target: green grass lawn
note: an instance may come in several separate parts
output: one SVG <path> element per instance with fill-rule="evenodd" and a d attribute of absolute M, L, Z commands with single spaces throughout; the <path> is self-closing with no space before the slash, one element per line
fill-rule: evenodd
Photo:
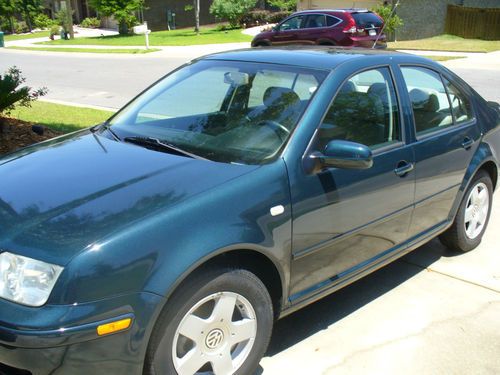
<path fill-rule="evenodd" d="M 143 54 L 160 51 L 160 49 L 154 49 L 152 48 L 147 50 L 143 49 L 116 49 L 108 48 L 110 49 L 86 48 L 69 48 L 41 47 L 23 47 L 13 46 L 11 47 L 6 47 L 9 49 L 23 50 L 36 51 L 61 52 L 86 53 L 94 53 L 133 54 Z"/>
<path fill-rule="evenodd" d="M 490 41 L 475 39 L 466 39 L 456 36 L 444 34 L 442 35 L 424 39 L 407 41 L 391 42 L 388 43 L 388 47 L 392 49 L 405 49 L 428 50 L 455 51 L 462 52 L 490 52 L 500 50 L 500 41 Z"/>
<path fill-rule="evenodd" d="M 40 101 L 32 103 L 32 108 L 27 108 L 21 107 L 14 110 L 10 115 L 11 117 L 45 126 L 58 131 L 67 132 L 75 131 L 79 129 L 95 125 L 102 122 L 111 116 L 114 112 L 63 105 Z"/>
<path fill-rule="evenodd" d="M 237 29 L 225 31 L 220 31 L 214 28 L 201 28 L 200 35 L 196 35 L 192 28 L 188 29 L 181 29 L 177 30 L 152 32 L 149 36 L 150 46 L 182 46 L 208 44 L 230 43 L 243 42 L 250 42 L 253 38 L 248 35 L 242 34 L 241 29 Z M 40 44 L 55 45 L 99 45 L 122 46 L 142 46 L 146 43 L 144 35 L 131 35 L 123 36 L 117 35 L 115 36 L 108 36 L 88 38 L 78 38 L 71 40 L 60 40 L 45 42 Z"/>
<path fill-rule="evenodd" d="M 33 33 L 24 34 L 20 34 L 4 35 L 5 42 L 6 41 L 12 41 L 28 39 L 45 37 L 49 38 L 49 32 L 48 30 L 46 31 L 41 31 Z"/>

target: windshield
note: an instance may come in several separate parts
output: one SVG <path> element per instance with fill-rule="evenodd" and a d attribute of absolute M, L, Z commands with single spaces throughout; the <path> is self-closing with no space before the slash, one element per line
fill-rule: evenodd
<path fill-rule="evenodd" d="M 352 13 L 352 17 L 353 17 L 358 27 L 367 28 L 380 27 L 384 24 L 383 23 L 382 19 L 375 14 L 371 12 L 366 12 L 362 13 Z"/>
<path fill-rule="evenodd" d="M 271 64 L 203 60 L 182 68 L 166 77 L 137 98 L 110 120 L 111 130 L 122 139 L 129 139 L 135 137 L 148 138 L 171 145 L 200 157 L 221 162 L 252 164 L 261 164 L 271 161 L 278 153 L 289 137 L 316 90 L 326 76 L 326 72 Z"/>

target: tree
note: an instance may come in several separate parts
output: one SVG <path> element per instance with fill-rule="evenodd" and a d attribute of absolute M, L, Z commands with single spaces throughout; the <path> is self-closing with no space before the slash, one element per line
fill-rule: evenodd
<path fill-rule="evenodd" d="M 257 0 L 214 0 L 210 8 L 210 13 L 221 19 L 227 19 L 232 27 L 238 26 L 242 16 L 254 8 Z"/>
<path fill-rule="evenodd" d="M 119 30 L 120 34 L 124 34 L 128 33 L 128 29 L 138 23 L 134 13 L 143 7 L 144 0 L 90 0 L 90 3 L 93 8 L 102 15 L 110 17 L 113 16 L 119 23 Z"/>
<path fill-rule="evenodd" d="M 15 33 L 14 22 L 13 20 L 14 16 L 18 9 L 18 0 L 0 0 L 0 16 L 4 17 L 8 20 L 10 28 L 11 33 L 13 34 Z"/>
<path fill-rule="evenodd" d="M 371 10 L 376 13 L 383 18 L 385 25 L 384 30 L 389 33 L 394 33 L 395 30 L 399 28 L 404 24 L 402 19 L 397 15 L 393 13 L 393 8 L 389 5 L 378 5 Z"/>
<path fill-rule="evenodd" d="M 268 2 L 271 6 L 279 8 L 282 11 L 292 11 L 296 9 L 297 5 L 297 0 L 268 0 Z"/>
<path fill-rule="evenodd" d="M 15 107 L 17 105 L 26 107 L 30 107 L 31 103 L 47 93 L 47 88 L 42 88 L 34 90 L 30 87 L 22 85 L 26 80 L 22 75 L 20 70 L 14 66 L 9 68 L 5 74 L 0 76 L 0 114 L 4 114 L 8 115 Z M 0 117 L 0 131 L 3 131 L 3 124 Z"/>
<path fill-rule="evenodd" d="M 32 31 L 33 27 L 33 18 L 42 12 L 43 8 L 41 0 L 18 0 L 18 9 L 22 15 L 28 27 L 30 32 Z"/>

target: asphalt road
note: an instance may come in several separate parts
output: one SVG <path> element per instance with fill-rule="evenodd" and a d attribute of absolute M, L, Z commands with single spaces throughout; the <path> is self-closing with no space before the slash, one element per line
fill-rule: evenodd
<path fill-rule="evenodd" d="M 167 73 L 198 55 L 214 52 L 206 49 L 178 48 L 171 53 L 167 51 L 148 55 L 111 55 L 89 54 L 55 53 L 38 53 L 10 50 L 0 50 L 0 73 L 14 64 L 21 69 L 27 78 L 30 85 L 34 87 L 45 86 L 49 89 L 48 99 L 102 107 L 119 108 L 125 104 L 142 90 Z M 444 63 L 468 82 L 482 95 L 488 100 L 500 101 L 500 63 L 495 62 L 500 56 L 496 54 L 495 59 L 491 57 L 484 63 L 485 58 L 477 58 L 454 60 Z"/>

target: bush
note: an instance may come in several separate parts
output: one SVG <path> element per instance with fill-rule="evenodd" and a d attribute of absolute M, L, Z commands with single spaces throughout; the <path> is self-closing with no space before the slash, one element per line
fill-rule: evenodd
<path fill-rule="evenodd" d="M 281 22 L 293 12 L 284 11 L 276 12 L 272 12 L 265 10 L 256 10 L 247 13 L 241 17 L 240 21 L 243 26 L 244 23 L 246 27 L 251 27 L 260 25 L 264 25 L 268 23 L 272 23 L 272 24 Z"/>
<path fill-rule="evenodd" d="M 254 8 L 257 0 L 214 0 L 210 8 L 210 13 L 216 17 L 220 19 L 224 19 L 228 20 L 229 24 L 234 27 L 239 25 L 241 20 L 244 15 Z"/>
<path fill-rule="evenodd" d="M 14 25 L 14 30 L 16 34 L 20 34 L 29 32 L 29 29 L 26 23 L 27 22 L 21 21 L 19 22 L 15 22 Z"/>
<path fill-rule="evenodd" d="M 7 71 L 4 75 L 0 75 L 0 114 L 9 115 L 16 105 L 26 107 L 30 107 L 32 102 L 36 100 L 40 97 L 46 95 L 47 91 L 46 87 L 34 90 L 30 87 L 23 85 L 26 80 L 22 75 L 20 70 L 14 66 L 7 70 Z M 2 124 L 0 120 L 0 130 L 2 126 Z"/>
<path fill-rule="evenodd" d="M 290 16 L 293 12 L 289 11 L 280 11 L 278 12 L 272 12 L 269 14 L 268 21 L 270 23 L 278 23 L 282 21 L 286 18 Z"/>
<path fill-rule="evenodd" d="M 36 28 L 43 29 L 48 29 L 53 25 L 57 23 L 56 21 L 51 19 L 47 15 L 42 13 L 36 16 L 35 16 L 33 21 Z"/>
<path fill-rule="evenodd" d="M 402 19 L 398 15 L 394 14 L 390 17 L 393 8 L 389 5 L 378 5 L 371 10 L 383 18 L 385 25 L 384 31 L 389 33 L 393 33 L 396 29 L 400 28 L 404 24 Z"/>
<path fill-rule="evenodd" d="M 91 18 L 86 18 L 81 22 L 80 26 L 86 28 L 99 28 L 101 23 L 100 19 L 93 17 Z"/>
<path fill-rule="evenodd" d="M 244 23 L 246 27 L 252 27 L 265 24 L 268 22 L 269 14 L 272 13 L 266 10 L 255 10 L 247 13 L 240 19 L 240 22 L 243 26 Z"/>
<path fill-rule="evenodd" d="M 54 40 L 54 36 L 59 35 L 60 33 L 61 27 L 59 25 L 55 24 L 50 27 L 50 34 L 49 38 L 52 40 Z"/>

